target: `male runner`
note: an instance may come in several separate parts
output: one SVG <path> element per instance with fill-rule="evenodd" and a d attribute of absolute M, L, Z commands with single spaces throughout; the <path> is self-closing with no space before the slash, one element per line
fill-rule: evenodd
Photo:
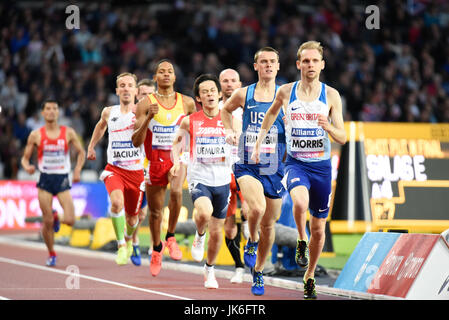
<path fill-rule="evenodd" d="M 258 82 L 243 88 L 238 89 L 226 102 L 222 110 L 222 120 L 227 132 L 227 142 L 233 144 L 237 143 L 236 133 L 232 128 L 232 112 L 239 107 L 243 107 L 243 116 L 242 133 L 239 140 L 239 154 L 240 160 L 235 164 L 233 169 L 238 185 L 249 208 L 248 213 L 248 224 L 250 233 L 244 254 L 245 264 L 253 270 L 253 284 L 251 290 L 254 295 L 264 295 L 263 271 L 264 265 L 274 241 L 274 223 L 281 213 L 282 195 L 285 190 L 281 182 L 283 175 L 283 165 L 282 161 L 285 151 L 285 143 L 284 124 L 281 113 L 276 120 L 275 126 L 270 130 L 269 135 L 263 146 L 263 159 L 257 164 L 250 160 L 251 153 L 266 111 L 273 101 L 278 87 L 275 82 L 276 76 L 279 69 L 279 53 L 271 47 L 264 47 L 256 52 L 254 59 L 254 68 L 258 75 Z"/>
<path fill-rule="evenodd" d="M 175 178 L 180 168 L 180 156 L 183 140 L 187 138 L 190 146 L 190 157 L 187 178 L 189 189 L 196 212 L 194 219 L 197 229 L 192 246 L 192 256 L 195 261 L 201 262 L 204 255 L 204 246 L 206 235 L 206 226 L 209 230 L 207 258 L 204 268 L 204 287 L 209 288 L 219 288 L 215 277 L 214 266 L 222 241 L 222 232 L 226 216 L 230 192 L 231 172 L 230 153 L 229 146 L 225 140 L 225 133 L 218 106 L 221 90 L 219 82 L 215 76 L 208 74 L 200 75 L 195 81 L 194 88 L 195 99 L 202 104 L 202 110 L 184 118 L 174 140 L 173 151 L 174 164 L 171 171 Z"/>
<path fill-rule="evenodd" d="M 49 252 L 49 256 L 46 262 L 46 266 L 55 266 L 57 258 L 54 248 L 54 232 L 59 232 L 60 222 L 72 226 L 75 222 L 74 204 L 70 193 L 71 185 L 69 178 L 69 173 L 71 169 L 69 147 L 74 147 L 77 153 L 77 161 L 73 173 L 73 183 L 79 182 L 82 168 L 85 161 L 85 152 L 78 137 L 72 128 L 64 126 L 58 125 L 59 107 L 57 102 L 53 100 L 47 100 L 42 105 L 42 109 L 41 113 L 46 124 L 38 129 L 32 131 L 29 135 L 21 161 L 22 166 L 27 173 L 33 174 L 37 168 L 29 162 L 35 147 L 37 148 L 38 156 L 38 168 L 40 172 L 40 177 L 37 184 L 39 204 L 42 212 L 43 219 L 42 236 Z M 57 196 L 63 210 L 63 219 L 60 221 L 56 211 L 52 209 L 53 196 Z"/>
<path fill-rule="evenodd" d="M 246 217 L 247 205 L 243 198 L 241 191 L 237 190 L 237 186 L 234 174 L 232 173 L 230 202 L 229 202 L 227 214 L 224 225 L 225 237 L 225 242 L 230 253 L 235 263 L 235 274 L 230 278 L 231 283 L 243 283 L 244 265 L 241 258 L 240 248 L 241 232 L 241 227 L 248 229 Z M 239 75 L 237 71 L 233 69 L 225 69 L 219 74 L 219 79 L 222 90 L 222 99 L 219 104 L 220 111 L 224 104 L 230 97 L 235 90 L 241 88 L 242 83 L 241 83 Z M 239 137 L 241 133 L 243 108 L 238 108 L 232 112 L 233 118 L 233 125 Z M 240 199 L 241 203 L 241 214 L 242 224 L 236 224 L 237 195 Z M 231 151 L 233 158 L 232 163 L 238 162 L 238 146 L 232 146 Z"/>
<path fill-rule="evenodd" d="M 171 157 L 171 151 L 174 137 L 183 117 L 196 111 L 195 103 L 193 99 L 174 90 L 174 84 L 176 80 L 174 65 L 168 60 L 163 59 L 156 64 L 154 79 L 157 84 L 157 91 L 146 98 L 139 101 L 136 111 L 137 120 L 134 127 L 133 142 L 134 146 L 140 146 L 145 143 L 145 151 L 147 155 L 151 154 L 149 170 L 149 178 L 146 184 L 146 192 L 149 209 L 149 222 L 153 245 L 150 267 L 151 275 L 156 276 L 160 272 L 162 264 L 162 257 L 165 246 L 169 249 L 170 257 L 175 260 L 181 260 L 182 254 L 176 242 L 174 235 L 182 203 L 182 188 L 186 173 L 186 169 L 184 165 L 180 167 L 181 172 L 175 177 L 170 177 L 169 172 L 173 164 Z M 161 229 L 164 201 L 168 183 L 170 183 L 170 194 L 168 206 L 170 214 L 167 233 L 164 241 L 161 241 Z M 148 110 L 154 106 L 158 107 L 158 111 L 154 118 L 148 118 Z"/>
<path fill-rule="evenodd" d="M 314 272 L 325 241 L 325 225 L 331 199 L 331 184 L 332 170 L 330 156 L 331 145 L 329 135 L 338 143 L 342 144 L 346 143 L 346 133 L 344 127 L 341 98 L 337 90 L 319 81 L 320 72 L 324 69 L 323 48 L 318 41 L 307 41 L 298 48 L 296 65 L 301 74 L 300 81 L 293 82 L 281 86 L 272 105 L 266 114 L 251 158 L 258 163 L 260 156 L 260 147 L 267 129 L 271 127 L 278 114 L 285 110 L 287 125 L 287 157 L 285 171 L 287 188 L 292 198 L 294 215 L 299 235 L 296 251 L 296 262 L 303 267 L 307 267 L 304 277 L 304 299 L 316 299 Z M 306 213 L 308 208 L 310 213 L 310 242 L 307 241 L 306 226 Z"/>
<path fill-rule="evenodd" d="M 139 213 L 139 220 L 138 225 L 135 230 L 132 237 L 133 251 L 131 256 L 131 260 L 134 265 L 139 266 L 141 265 L 141 257 L 138 234 L 140 226 L 146 217 L 148 208 L 147 203 L 146 195 L 144 195 Z M 141 80 L 137 83 L 137 87 L 138 91 L 136 97 L 137 101 L 156 91 L 156 83 L 152 80 L 146 78 Z M 145 154 L 144 161 L 144 176 L 147 181 L 148 178 L 148 169 L 149 161 L 147 156 Z M 148 254 L 151 258 L 152 249 L 151 246 L 148 251 Z"/>
<path fill-rule="evenodd" d="M 108 129 L 107 165 L 99 178 L 104 182 L 111 201 L 110 215 L 117 239 L 118 250 L 115 262 L 119 265 L 126 265 L 133 251 L 132 242 L 132 236 L 139 222 L 138 216 L 144 194 L 143 189 L 144 180 L 143 163 L 143 155 L 140 148 L 135 148 L 132 144 L 131 138 L 133 131 L 135 119 L 135 98 L 137 91 L 137 79 L 135 75 L 130 73 L 121 73 L 116 80 L 116 93 L 119 97 L 120 104 L 104 108 L 100 119 L 95 127 L 88 148 L 88 160 L 96 160 L 95 147 Z M 151 110 L 149 114 L 153 115 L 158 110 Z M 126 235 L 124 235 L 126 223 Z"/>

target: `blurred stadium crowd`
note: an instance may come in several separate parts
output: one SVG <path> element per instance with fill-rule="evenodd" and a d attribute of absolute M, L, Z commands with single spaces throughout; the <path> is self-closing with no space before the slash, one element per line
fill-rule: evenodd
<path fill-rule="evenodd" d="M 299 76 L 295 66 L 297 48 L 301 42 L 313 39 L 320 41 L 325 47 L 326 66 L 321 79 L 340 91 L 343 101 L 345 120 L 372 121 L 449 122 L 449 1 L 401 0 L 377 1 L 380 11 L 380 28 L 369 30 L 365 24 L 368 15 L 365 11 L 366 6 L 376 1 L 333 0 L 300 2 L 295 0 L 223 1 L 130 1 L 124 2 L 80 2 L 80 29 L 67 30 L 65 22 L 69 14 L 64 11 L 68 3 L 60 1 L 1 1 L 0 7 L 0 178 L 16 179 L 21 155 L 29 133 L 43 124 L 40 114 L 40 106 L 43 100 L 51 97 L 58 100 L 61 108 L 60 123 L 72 126 L 86 145 L 104 106 L 118 103 L 115 93 L 115 76 L 125 71 L 134 72 L 139 79 L 152 77 L 153 64 L 164 57 L 176 62 L 176 90 L 191 96 L 193 81 L 200 73 L 210 72 L 218 75 L 222 69 L 231 67 L 238 70 L 244 86 L 255 81 L 257 76 L 252 68 L 253 54 L 258 48 L 269 45 L 280 51 L 281 68 L 278 74 L 278 84 L 296 80 Z M 99 160 L 95 162 L 86 162 L 85 168 L 99 170 L 103 167 L 107 138 L 98 147 Z"/>

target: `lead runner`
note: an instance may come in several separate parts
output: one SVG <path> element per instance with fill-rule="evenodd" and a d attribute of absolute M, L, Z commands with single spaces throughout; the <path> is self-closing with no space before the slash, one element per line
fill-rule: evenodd
<path fill-rule="evenodd" d="M 325 241 L 325 226 L 331 198 L 331 189 L 332 169 L 330 157 L 331 145 L 329 135 L 339 144 L 344 144 L 346 140 L 346 133 L 344 127 L 341 98 L 337 90 L 319 81 L 319 76 L 325 65 L 323 57 L 323 47 L 317 41 L 309 41 L 302 44 L 297 51 L 297 60 L 296 65 L 301 74 L 300 81 L 293 82 L 281 86 L 272 105 L 267 111 L 251 157 L 253 161 L 258 162 L 261 144 L 267 131 L 272 125 L 279 113 L 283 111 L 284 105 L 287 124 L 286 128 L 287 144 L 287 157 L 285 169 L 287 188 L 292 198 L 294 215 L 299 235 L 297 242 L 296 255 L 295 259 L 298 265 L 307 268 L 304 277 L 304 299 L 316 299 L 314 272 Z M 308 242 L 306 230 L 306 213 L 309 208 L 311 236 Z"/>

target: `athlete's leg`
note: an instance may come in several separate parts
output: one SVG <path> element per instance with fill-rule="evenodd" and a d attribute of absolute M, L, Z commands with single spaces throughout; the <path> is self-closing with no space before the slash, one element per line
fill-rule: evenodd
<path fill-rule="evenodd" d="M 124 192 L 124 198 L 125 204 L 124 204 L 126 215 L 126 232 L 125 239 L 128 243 L 129 240 L 128 248 L 133 245 L 131 241 L 133 233 L 137 227 L 139 220 L 139 212 L 141 208 L 143 200 L 143 197 L 145 197 L 145 193 L 141 189 L 129 184 L 127 181 L 127 187 Z"/>
<path fill-rule="evenodd" d="M 306 229 L 307 212 L 309 204 L 309 194 L 308 190 L 305 186 L 299 185 L 290 190 L 290 194 L 292 199 L 293 207 L 293 213 L 299 235 L 299 239 L 307 241 L 308 239 Z"/>
<path fill-rule="evenodd" d="M 237 179 L 243 196 L 248 206 L 247 217 L 250 235 L 250 241 L 257 242 L 259 238 L 258 234 L 260 222 L 266 210 L 266 205 L 263 187 L 261 183 L 257 179 L 249 175 L 245 175 Z"/>
<path fill-rule="evenodd" d="M 53 195 L 47 191 L 42 189 L 38 188 L 38 197 L 40 208 L 42 212 L 43 222 L 42 231 L 42 235 L 47 248 L 50 253 L 54 253 L 54 242 L 53 219 L 53 215 L 52 211 L 53 211 L 52 207 Z"/>
<path fill-rule="evenodd" d="M 209 222 L 209 236 L 207 252 L 207 264 L 211 266 L 215 264 L 218 253 L 221 247 L 222 241 L 222 232 L 224 223 L 224 219 L 219 219 L 212 216 Z"/>
<path fill-rule="evenodd" d="M 257 258 L 254 270 L 262 273 L 266 260 L 274 242 L 275 236 L 275 231 L 274 227 L 276 220 L 279 216 L 281 211 L 282 203 L 282 199 L 272 199 L 266 197 L 266 209 L 265 213 L 262 218 L 260 224 L 260 236 L 258 249 L 257 254 Z"/>
<path fill-rule="evenodd" d="M 311 235 L 309 243 L 309 253 L 310 257 L 309 259 L 309 263 L 306 273 L 305 271 L 304 279 L 306 280 L 309 278 L 314 278 L 314 273 L 320 256 L 325 242 L 325 234 L 326 218 L 317 218 L 311 215 L 310 216 L 310 227 Z"/>
<path fill-rule="evenodd" d="M 74 205 L 72 197 L 69 190 L 65 190 L 65 191 L 58 193 L 57 196 L 63 210 L 63 219 L 61 222 L 70 226 L 73 226 L 75 222 L 75 218 Z"/>
<path fill-rule="evenodd" d="M 213 211 L 213 208 L 211 200 L 207 197 L 205 196 L 201 196 L 194 201 L 194 206 L 196 210 L 196 213 L 193 218 L 196 225 L 197 231 L 200 236 L 204 235 L 205 232 L 212 215 Z"/>
<path fill-rule="evenodd" d="M 148 204 L 149 220 L 149 224 L 153 246 L 158 248 L 161 243 L 161 229 L 163 214 L 163 207 L 165 199 L 166 186 L 151 185 L 146 184 L 146 191 Z"/>
<path fill-rule="evenodd" d="M 147 205 L 140 209 L 138 216 L 139 221 L 137 226 L 134 232 L 132 237 L 133 243 L 134 244 L 136 245 L 139 244 L 139 239 L 138 234 L 140 227 L 142 223 L 145 219 L 147 214 L 148 207 Z"/>
<path fill-rule="evenodd" d="M 124 239 L 125 218 L 124 207 L 124 197 L 122 189 L 116 189 L 111 192 L 110 191 L 111 209 L 111 218 L 114 229 L 116 235 L 118 247 L 126 246 Z"/>
<path fill-rule="evenodd" d="M 225 237 L 228 239 L 233 239 L 236 237 L 237 233 L 237 228 L 238 230 L 235 220 L 235 215 L 231 215 L 226 217 L 224 223 L 224 227 Z"/>
<path fill-rule="evenodd" d="M 186 177 L 187 171 L 186 165 L 181 163 L 180 166 L 178 175 L 175 177 L 170 177 L 170 192 L 168 204 L 169 212 L 169 216 L 168 227 L 167 232 L 174 234 L 175 232 L 180 212 L 182 205 L 182 191 L 184 181 Z"/>

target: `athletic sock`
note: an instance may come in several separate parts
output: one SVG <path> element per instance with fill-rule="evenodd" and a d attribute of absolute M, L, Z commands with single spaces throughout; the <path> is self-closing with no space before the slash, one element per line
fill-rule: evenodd
<path fill-rule="evenodd" d="M 229 239 L 225 236 L 225 241 L 231 255 L 235 263 L 236 268 L 244 268 L 244 265 L 241 259 L 240 248 L 240 239 L 241 241 L 240 231 L 238 227 L 238 231 L 236 237 L 233 239 Z"/>
<path fill-rule="evenodd" d="M 169 238 L 174 236 L 176 234 L 169 232 L 167 232 L 166 235 L 165 240 L 167 240 Z"/>
<path fill-rule="evenodd" d="M 110 213 L 111 218 L 113 226 L 116 236 L 118 245 L 126 244 L 125 243 L 124 238 L 125 220 L 124 209 L 123 209 L 118 213 Z"/>
<path fill-rule="evenodd" d="M 158 244 L 160 245 L 154 246 L 153 244 L 153 251 L 161 252 L 162 248 L 162 243 L 162 242 Z"/>
<path fill-rule="evenodd" d="M 134 226 L 129 225 L 127 221 L 126 222 L 126 234 L 128 238 L 131 238 L 139 223 L 139 222 L 138 220 Z"/>
<path fill-rule="evenodd" d="M 50 251 L 49 254 L 49 256 L 54 257 L 52 256 L 56 256 L 56 252 L 54 251 Z"/>

